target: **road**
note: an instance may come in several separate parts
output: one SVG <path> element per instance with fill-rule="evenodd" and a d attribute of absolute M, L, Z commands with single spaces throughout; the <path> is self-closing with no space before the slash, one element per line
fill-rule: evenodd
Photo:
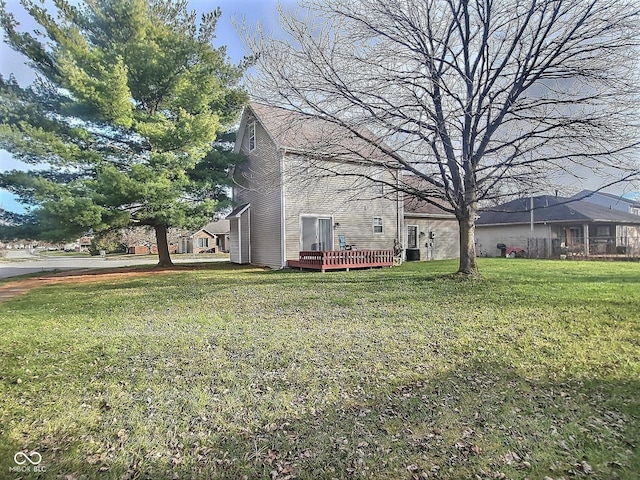
<path fill-rule="evenodd" d="M 4 278 L 26 274 L 53 271 L 80 269 L 94 269 L 156 264 L 158 260 L 151 258 L 140 258 L 133 255 L 129 258 L 112 259 L 99 257 L 79 257 L 38 255 L 26 249 L 24 250 L 8 250 L 5 262 L 0 258 L 0 278 Z M 224 259 L 203 258 L 199 259 L 191 255 L 172 256 L 173 263 L 187 263 L 202 262 L 225 261 Z"/>

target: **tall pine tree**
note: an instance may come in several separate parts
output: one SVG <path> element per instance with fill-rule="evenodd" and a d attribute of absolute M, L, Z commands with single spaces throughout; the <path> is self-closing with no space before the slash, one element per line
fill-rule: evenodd
<path fill-rule="evenodd" d="M 244 68 L 230 63 L 224 47 L 215 49 L 212 43 L 220 9 L 198 16 L 187 8 L 187 1 L 155 0 L 87 0 L 78 5 L 58 0 L 54 13 L 30 0 L 23 4 L 40 28 L 32 33 L 24 33 L 4 2 L 0 3 L 1 21 L 7 44 L 28 58 L 38 77 L 29 87 L 21 87 L 13 77 L 0 79 L 0 146 L 34 168 L 27 171 L 12 171 L 0 174 L 0 186 L 13 192 L 30 209 L 21 230 L 52 241 L 72 238 L 91 228 L 97 232 L 138 224 L 155 228 L 160 266 L 171 265 L 166 232 L 170 226 L 195 227 L 206 223 L 226 201 L 226 170 L 237 158 L 213 148 L 214 140 L 234 123 L 247 96 L 239 85 Z"/>

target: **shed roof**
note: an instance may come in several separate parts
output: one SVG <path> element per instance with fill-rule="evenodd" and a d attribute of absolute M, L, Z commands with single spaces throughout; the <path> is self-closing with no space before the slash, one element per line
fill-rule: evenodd
<path fill-rule="evenodd" d="M 534 223 L 612 223 L 630 225 L 640 225 L 640 216 L 627 213 L 623 211 L 607 208 L 590 202 L 573 200 L 568 198 L 545 195 L 533 197 L 533 203 Z M 531 198 L 520 198 L 489 209 L 483 209 L 480 213 L 475 225 L 520 224 L 528 224 L 531 220 Z"/>
<path fill-rule="evenodd" d="M 226 217 L 226 219 L 239 218 L 243 212 L 244 213 L 250 206 L 249 202 L 238 206 L 231 211 Z"/>

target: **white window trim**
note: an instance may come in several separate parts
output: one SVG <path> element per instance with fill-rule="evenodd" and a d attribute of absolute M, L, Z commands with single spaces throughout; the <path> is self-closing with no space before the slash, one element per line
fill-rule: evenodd
<path fill-rule="evenodd" d="M 318 230 L 319 226 L 319 222 L 320 219 L 326 219 L 330 221 L 330 245 L 327 246 L 329 250 L 333 250 L 335 245 L 334 237 L 335 235 L 334 219 L 333 215 L 311 214 L 306 213 L 299 215 L 299 251 L 304 251 L 303 238 L 303 218 L 311 218 L 315 219 L 316 223 L 316 236 L 320 235 Z"/>
<path fill-rule="evenodd" d="M 419 248 L 419 230 L 418 225 L 412 224 L 407 224 L 407 238 L 406 242 L 407 248 Z M 411 228 L 415 228 L 415 246 L 410 246 L 409 243 L 409 229 Z"/>
<path fill-rule="evenodd" d="M 377 169 L 372 176 L 373 185 L 372 186 L 372 194 L 376 197 L 382 197 L 386 194 L 385 190 L 384 177 L 385 171 L 382 169 Z"/>
<path fill-rule="evenodd" d="M 255 150 L 256 146 L 256 124 L 255 119 L 248 124 L 248 135 L 249 151 L 251 151 Z"/>
<path fill-rule="evenodd" d="M 376 234 L 380 234 L 384 233 L 384 226 L 383 217 L 379 216 L 374 216 L 373 219 L 372 223 L 373 233 Z M 377 219 L 381 220 L 380 221 L 379 225 L 375 224 Z M 380 231 L 376 231 L 376 227 L 380 227 Z"/>

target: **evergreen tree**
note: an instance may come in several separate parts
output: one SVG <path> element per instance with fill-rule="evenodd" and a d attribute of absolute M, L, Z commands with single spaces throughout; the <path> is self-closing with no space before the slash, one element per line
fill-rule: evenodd
<path fill-rule="evenodd" d="M 40 28 L 34 33 L 18 32 L 19 24 L 2 1 L 0 9 L 6 44 L 27 57 L 38 78 L 29 87 L 21 87 L 13 77 L 0 79 L 0 146 L 34 168 L 28 171 L 11 171 L 0 175 L 0 186 L 13 192 L 30 209 L 19 228 L 47 240 L 71 239 L 90 229 L 99 232 L 126 226 L 145 225 L 155 228 L 160 265 L 171 265 L 166 233 L 169 226 L 198 227 L 210 220 L 214 212 L 227 204 L 227 168 L 238 160 L 231 153 L 212 147 L 218 135 L 232 127 L 247 96 L 238 85 L 245 67 L 231 64 L 224 49 L 212 46 L 220 8 L 199 17 L 187 8 L 187 1 L 157 0 L 87 0 L 78 5 L 56 0 L 55 13 L 30 0 L 23 4 Z"/>

